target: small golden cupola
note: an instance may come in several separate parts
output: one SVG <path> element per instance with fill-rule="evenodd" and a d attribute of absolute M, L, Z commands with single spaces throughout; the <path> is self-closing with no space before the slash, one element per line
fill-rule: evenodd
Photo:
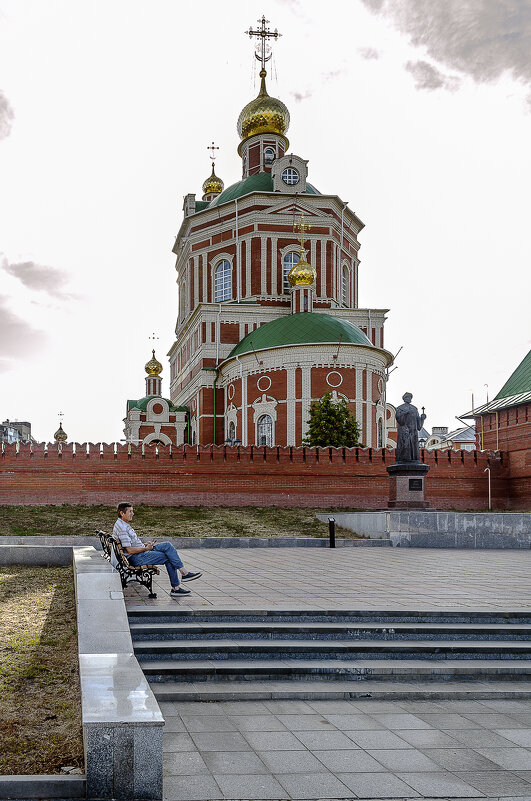
<path fill-rule="evenodd" d="M 298 230 L 300 234 L 300 255 L 299 260 L 290 270 L 288 274 L 288 280 L 291 286 L 291 309 L 292 313 L 309 312 L 313 311 L 313 287 L 316 276 L 316 272 L 312 265 L 305 260 L 304 241 L 304 234 L 312 228 L 305 223 L 304 215 L 302 213 L 300 221 L 294 225 L 294 230 Z"/>
<path fill-rule="evenodd" d="M 60 421 L 59 427 L 57 431 L 56 431 L 54 435 L 54 439 L 57 443 L 61 443 L 61 444 L 67 441 L 67 434 L 63 429 L 62 425 L 62 421 Z"/>
<path fill-rule="evenodd" d="M 145 370 L 147 374 L 146 381 L 146 396 L 159 396 L 161 393 L 161 382 L 160 373 L 162 372 L 163 368 L 162 364 L 155 358 L 155 351 L 153 348 L 152 353 L 152 358 L 145 364 Z"/>
<path fill-rule="evenodd" d="M 207 178 L 203 184 L 203 194 L 202 201 L 211 201 L 224 190 L 224 183 L 215 173 L 215 166 L 213 162 L 211 175 Z"/>

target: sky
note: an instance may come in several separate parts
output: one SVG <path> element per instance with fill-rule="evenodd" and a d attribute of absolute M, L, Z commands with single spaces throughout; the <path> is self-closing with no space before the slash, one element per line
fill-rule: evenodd
<path fill-rule="evenodd" d="M 388 384 L 387 400 L 397 405 L 407 390 L 427 412 L 426 426 L 459 426 L 459 415 L 496 394 L 530 348 L 531 2 L 527 0 L 268 0 L 259 6 L 244 1 L 187 3 L 167 0 L 0 0 L 0 420 L 30 420 L 37 441 L 52 441 L 61 414 L 70 441 L 110 442 L 122 439 L 126 400 L 145 395 L 144 367 L 153 347 L 164 366 L 162 392 L 169 396 L 169 366 L 166 355 L 173 342 L 178 303 L 173 243 L 181 222 L 183 195 L 197 193 L 210 172 L 209 143 L 220 146 L 215 170 L 228 186 L 241 178 L 236 122 L 241 108 L 258 94 L 258 66 L 247 30 L 263 14 L 280 32 L 268 76 L 268 90 L 290 108 L 290 151 L 309 160 L 309 181 L 324 194 L 337 194 L 366 223 L 361 235 L 359 290 L 361 307 L 389 309 L 384 346 L 398 356 Z"/>

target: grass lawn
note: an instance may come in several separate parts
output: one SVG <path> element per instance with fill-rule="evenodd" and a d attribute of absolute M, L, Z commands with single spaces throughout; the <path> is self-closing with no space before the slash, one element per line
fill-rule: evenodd
<path fill-rule="evenodd" d="M 58 774 L 62 766 L 84 767 L 81 724 L 81 702 L 78 669 L 76 619 L 72 567 L 50 567 L 0 566 L 0 774 Z"/>
<path fill-rule="evenodd" d="M 284 536 L 297 537 L 328 537 L 328 524 L 317 521 L 316 512 L 327 510 L 274 507 L 192 507 L 136 506 L 133 526 L 139 535 L 150 538 L 165 539 L 172 536 L 199 536 L 270 537 Z M 107 506 L 1 506 L 0 511 L 0 536 L 55 535 L 93 535 L 96 529 L 111 530 L 116 518 L 115 509 Z M 353 532 L 336 527 L 336 534 L 342 537 L 356 537 Z"/>

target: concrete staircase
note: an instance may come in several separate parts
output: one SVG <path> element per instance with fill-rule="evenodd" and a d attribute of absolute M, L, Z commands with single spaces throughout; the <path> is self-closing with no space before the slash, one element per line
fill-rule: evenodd
<path fill-rule="evenodd" d="M 135 653 L 158 700 L 207 700 L 277 698 L 510 698 L 531 697 L 531 612 L 498 613 L 474 611 L 389 612 L 323 611 L 182 610 L 139 607 L 128 609 Z"/>

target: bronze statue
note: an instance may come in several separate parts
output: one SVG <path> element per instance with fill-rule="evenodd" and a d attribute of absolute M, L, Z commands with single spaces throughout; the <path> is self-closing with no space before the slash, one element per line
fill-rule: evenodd
<path fill-rule="evenodd" d="M 422 415 L 419 415 L 418 410 L 415 406 L 411 404 L 412 394 L 408 392 L 403 395 L 404 403 L 396 408 L 396 418 L 398 429 L 397 436 L 396 463 L 411 463 L 420 462 L 418 437 L 418 433 L 423 426 L 426 416 L 424 413 L 424 406 Z"/>

